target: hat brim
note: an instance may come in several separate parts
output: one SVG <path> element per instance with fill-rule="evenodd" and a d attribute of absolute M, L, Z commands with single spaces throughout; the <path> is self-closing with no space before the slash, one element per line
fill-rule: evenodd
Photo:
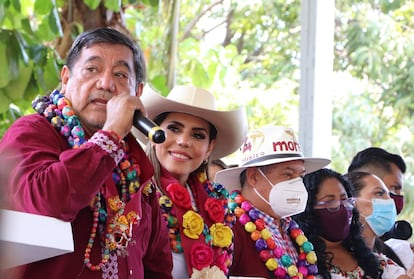
<path fill-rule="evenodd" d="M 290 157 L 288 158 L 277 158 L 273 159 L 246 165 L 239 167 L 225 169 L 217 172 L 214 181 L 218 183 L 223 185 L 229 192 L 236 190 L 241 190 L 240 179 L 240 174 L 246 169 L 250 167 L 256 167 L 269 165 L 279 163 L 292 161 L 297 160 L 304 160 L 305 172 L 306 174 L 311 173 L 322 168 L 326 166 L 331 162 L 329 159 L 321 158 L 297 157 Z"/>
<path fill-rule="evenodd" d="M 162 96 L 149 87 L 142 93 L 141 100 L 143 103 L 149 119 L 153 120 L 159 115 L 166 112 L 177 112 L 189 114 L 207 121 L 211 123 L 217 130 L 216 144 L 210 156 L 210 160 L 222 158 L 236 151 L 242 144 L 248 129 L 247 124 L 247 117 L 242 107 L 235 110 L 226 111 L 210 110 L 188 105 L 174 101 Z M 142 144 L 146 144 L 148 142 L 148 138 L 140 132 L 134 131 L 132 132 Z"/>

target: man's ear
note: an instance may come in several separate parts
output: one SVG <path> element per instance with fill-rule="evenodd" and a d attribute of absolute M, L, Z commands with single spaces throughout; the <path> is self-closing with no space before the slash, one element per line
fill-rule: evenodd
<path fill-rule="evenodd" d="M 251 167 L 246 169 L 246 180 L 248 184 L 248 185 L 255 186 L 257 184 L 258 178 L 258 172 L 256 167 Z"/>
<path fill-rule="evenodd" d="M 64 94 L 65 94 L 65 89 L 70 76 L 70 71 L 69 69 L 65 64 L 62 68 L 60 75 L 61 77 L 61 93 Z"/>
<path fill-rule="evenodd" d="M 141 97 L 141 96 L 143 92 L 144 83 L 142 82 L 137 86 L 136 91 L 136 95 L 137 97 Z"/>

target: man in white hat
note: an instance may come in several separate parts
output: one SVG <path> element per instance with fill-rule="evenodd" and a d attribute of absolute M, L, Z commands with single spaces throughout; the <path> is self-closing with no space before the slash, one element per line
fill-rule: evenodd
<path fill-rule="evenodd" d="M 327 159 L 304 157 L 292 129 L 285 127 L 266 126 L 260 130 L 249 132 L 241 148 L 242 160 L 240 167 L 226 169 L 217 173 L 215 180 L 225 186 L 231 193 L 231 200 L 229 207 L 237 217 L 237 221 L 233 228 L 234 238 L 234 253 L 233 264 L 230 271 L 231 276 L 250 276 L 268 278 L 302 278 L 317 273 L 316 258 L 312 245 L 297 225 L 290 217 L 301 212 L 305 209 L 307 200 L 307 192 L 301 179 L 305 174 L 318 170 L 331 162 Z"/>

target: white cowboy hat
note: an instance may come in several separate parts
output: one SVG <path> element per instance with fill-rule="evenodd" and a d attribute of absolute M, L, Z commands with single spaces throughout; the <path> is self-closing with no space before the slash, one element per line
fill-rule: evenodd
<path fill-rule="evenodd" d="M 165 112 L 180 112 L 192 115 L 203 119 L 211 123 L 217 130 L 216 144 L 210 156 L 210 159 L 216 159 L 224 157 L 236 151 L 242 143 L 247 133 L 247 116 L 245 110 L 241 106 L 238 110 L 223 111 L 217 110 L 213 94 L 206 90 L 192 86 L 177 86 L 172 89 L 167 97 L 163 97 L 147 84 L 143 90 L 141 98 L 149 119 L 153 120 L 159 115 Z M 149 140 L 141 133 L 133 133 L 144 145 Z"/>
<path fill-rule="evenodd" d="M 287 127 L 277 126 L 267 126 L 258 130 L 252 131 L 248 133 L 242 147 L 240 148 L 242 160 L 238 167 L 230 168 L 217 172 L 214 181 L 221 184 L 230 191 L 241 188 L 240 181 L 240 175 L 246 168 L 251 167 L 264 166 L 284 162 L 296 160 L 304 160 L 306 173 L 310 173 L 319 169 L 329 164 L 331 160 L 322 158 L 309 158 L 303 156 L 300 145 L 297 140 L 292 129 Z"/>

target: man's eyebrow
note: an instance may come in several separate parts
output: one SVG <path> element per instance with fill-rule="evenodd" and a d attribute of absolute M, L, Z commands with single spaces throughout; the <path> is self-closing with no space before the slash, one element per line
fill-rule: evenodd
<path fill-rule="evenodd" d="M 126 67 L 131 74 L 132 70 L 128 63 L 126 63 L 128 62 L 124 60 L 120 60 L 116 62 L 117 67 L 118 65 Z M 102 57 L 95 55 L 93 56 L 91 56 L 87 58 L 85 62 L 97 61 L 101 61 L 103 60 Z"/>

